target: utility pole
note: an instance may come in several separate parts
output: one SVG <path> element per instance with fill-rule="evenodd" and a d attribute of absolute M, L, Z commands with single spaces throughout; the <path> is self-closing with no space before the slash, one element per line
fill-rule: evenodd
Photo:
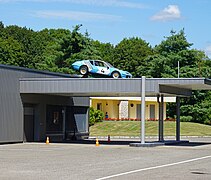
<path fill-rule="evenodd" d="M 180 64 L 178 60 L 178 79 L 179 77 L 180 69 L 179 71 L 180 67 Z"/>

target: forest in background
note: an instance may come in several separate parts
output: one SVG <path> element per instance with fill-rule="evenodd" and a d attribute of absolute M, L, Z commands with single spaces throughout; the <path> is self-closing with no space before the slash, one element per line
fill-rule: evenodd
<path fill-rule="evenodd" d="M 78 73 L 71 68 L 71 64 L 77 60 L 90 59 L 97 59 L 107 61 L 117 68 L 128 71 L 132 74 L 134 78 L 143 76 L 157 78 L 178 78 L 178 61 L 180 65 L 179 74 L 180 78 L 189 78 L 200 77 L 211 78 L 211 60 L 207 57 L 203 51 L 192 48 L 193 44 L 187 41 L 186 35 L 183 28 L 179 32 L 171 31 L 169 36 L 164 37 L 160 44 L 153 47 L 147 42 L 139 37 L 135 37 L 125 38 L 116 45 L 109 43 L 105 43 L 91 39 L 88 32 L 83 33 L 79 32 L 82 25 L 77 25 L 70 30 L 68 29 L 44 29 L 40 31 L 36 31 L 15 25 L 6 26 L 0 21 L 0 64 L 4 64 L 42 70 L 46 70 L 54 72 L 60 72 L 68 74 L 74 74 Z M 202 123 L 211 125 L 211 91 L 194 91 L 192 98 L 181 98 L 181 120 L 186 121 Z M 174 102 L 168 105 L 167 116 L 170 118 L 174 118 L 176 113 L 176 108 Z"/>

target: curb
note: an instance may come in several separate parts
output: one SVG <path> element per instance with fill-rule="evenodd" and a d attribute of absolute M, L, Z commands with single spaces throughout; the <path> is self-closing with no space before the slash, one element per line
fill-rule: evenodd
<path fill-rule="evenodd" d="M 142 137 L 138 136 L 110 136 L 110 138 L 117 139 L 139 139 Z M 211 138 L 211 136 L 179 136 L 182 138 Z M 109 137 L 107 136 L 91 136 L 87 139 L 94 139 L 98 138 L 102 139 L 106 139 Z M 159 137 L 157 136 L 145 136 L 145 138 L 150 139 L 154 139 Z M 175 136 L 165 136 L 165 138 L 175 138 Z"/>

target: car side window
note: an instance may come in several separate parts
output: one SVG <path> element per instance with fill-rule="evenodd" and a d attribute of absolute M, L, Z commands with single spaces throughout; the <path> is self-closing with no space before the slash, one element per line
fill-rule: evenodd
<path fill-rule="evenodd" d="M 102 66 L 102 63 L 99 61 L 95 61 L 95 66 Z"/>
<path fill-rule="evenodd" d="M 95 61 L 95 66 L 106 67 L 106 66 L 103 62 L 99 61 Z"/>
<path fill-rule="evenodd" d="M 90 61 L 91 64 L 94 65 L 93 61 Z"/>
<path fill-rule="evenodd" d="M 99 66 L 104 67 L 105 67 L 104 63 L 103 62 L 99 62 Z"/>
<path fill-rule="evenodd" d="M 98 61 L 94 61 L 94 64 L 95 66 L 99 66 L 99 62 Z"/>

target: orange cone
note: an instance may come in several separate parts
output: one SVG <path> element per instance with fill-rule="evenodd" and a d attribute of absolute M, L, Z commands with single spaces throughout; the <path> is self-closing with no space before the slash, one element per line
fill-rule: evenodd
<path fill-rule="evenodd" d="M 99 146 L 99 142 L 97 138 L 96 141 L 96 146 Z"/>
<path fill-rule="evenodd" d="M 49 144 L 49 137 L 47 137 L 46 142 L 46 144 Z"/>

